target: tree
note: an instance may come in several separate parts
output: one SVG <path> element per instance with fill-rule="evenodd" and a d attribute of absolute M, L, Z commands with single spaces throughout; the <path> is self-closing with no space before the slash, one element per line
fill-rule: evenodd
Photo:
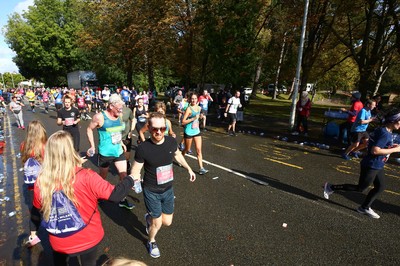
<path fill-rule="evenodd" d="M 33 78 L 43 81 L 48 85 L 58 85 L 66 82 L 66 73 L 75 70 L 77 65 L 82 65 L 84 55 L 78 47 L 76 42 L 78 38 L 77 34 L 82 25 L 77 20 L 74 8 L 75 0 L 36 0 L 34 5 L 30 7 L 22 16 L 16 13 L 12 14 L 9 18 L 6 28 L 5 34 L 6 40 L 10 47 L 17 54 L 13 60 L 19 68 L 20 73 L 26 77 Z"/>
<path fill-rule="evenodd" d="M 357 64 L 360 75 L 357 88 L 362 94 L 363 98 L 370 94 L 377 92 L 377 84 L 386 70 L 391 65 L 396 47 L 396 41 L 395 22 L 393 13 L 398 14 L 400 9 L 393 11 L 391 5 L 394 1 L 388 0 L 346 1 L 338 1 L 337 11 L 342 15 L 338 20 L 336 24 L 332 26 L 335 36 L 345 45 Z"/>

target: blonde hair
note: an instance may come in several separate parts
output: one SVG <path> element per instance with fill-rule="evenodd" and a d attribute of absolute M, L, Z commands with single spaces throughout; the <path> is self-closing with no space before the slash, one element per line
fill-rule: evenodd
<path fill-rule="evenodd" d="M 128 259 L 124 258 L 115 258 L 117 259 L 112 259 L 108 261 L 104 264 L 102 265 L 117 266 L 144 266 L 148 265 L 141 261 Z"/>
<path fill-rule="evenodd" d="M 50 136 L 45 147 L 45 154 L 42 166 L 42 170 L 38 177 L 37 182 L 40 192 L 43 216 L 45 220 L 48 220 L 50 215 L 51 210 L 52 196 L 55 191 L 62 189 L 65 195 L 77 206 L 78 204 L 74 195 L 74 190 L 73 186 L 75 181 L 75 168 L 81 166 L 83 161 L 82 160 L 74 149 L 73 142 L 71 135 L 67 132 L 60 130 Z"/>
<path fill-rule="evenodd" d="M 35 120 L 30 122 L 27 129 L 26 139 L 23 143 L 22 155 L 21 156 L 23 165 L 30 157 L 35 158 L 38 162 L 43 163 L 43 152 L 44 146 L 47 141 L 47 134 L 46 130 L 43 125 L 40 121 Z"/>
<path fill-rule="evenodd" d="M 154 109 L 156 113 L 158 109 L 162 108 L 164 112 L 165 115 L 166 111 L 166 106 L 164 102 L 160 101 L 159 101 L 155 103 L 154 108 Z"/>

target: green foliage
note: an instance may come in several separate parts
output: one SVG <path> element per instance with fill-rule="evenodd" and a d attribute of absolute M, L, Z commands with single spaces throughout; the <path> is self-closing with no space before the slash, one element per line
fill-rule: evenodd
<path fill-rule="evenodd" d="M 252 85 L 256 70 L 261 65 L 260 83 L 274 83 L 279 68 L 279 83 L 290 87 L 295 73 L 304 5 L 304 1 L 282 0 L 278 1 L 264 0 L 108 0 L 96 1 L 64 0 L 36 0 L 34 5 L 24 15 L 12 14 L 9 18 L 5 33 L 7 43 L 17 54 L 14 60 L 24 76 L 46 82 L 46 85 L 66 85 L 66 73 L 77 70 L 95 70 L 101 83 L 112 83 L 120 86 L 125 84 L 147 89 L 151 87 L 162 88 L 172 83 L 180 83 L 186 86 L 194 84 L 211 83 L 231 84 L 235 87 Z M 400 43 L 392 29 L 396 29 L 400 10 L 395 0 L 382 1 L 310 0 L 305 48 L 302 65 L 302 82 L 318 83 L 318 89 L 349 90 L 359 88 L 371 90 L 376 85 L 383 66 L 388 68 L 382 82 L 382 91 L 396 90 L 398 68 L 395 64 L 394 45 Z M 281 51 L 283 51 L 283 63 L 278 66 Z"/>
<path fill-rule="evenodd" d="M 77 34 L 82 25 L 78 22 L 74 8 L 74 0 L 36 0 L 35 5 L 30 7 L 28 11 L 22 15 L 16 14 L 10 15 L 5 33 L 6 41 L 17 54 L 13 61 L 19 66 L 20 73 L 27 77 L 37 79 L 43 81 L 48 85 L 57 85 L 65 83 L 66 73 L 75 70 L 81 63 L 84 55 L 78 47 L 77 42 L 78 38 Z"/>
<path fill-rule="evenodd" d="M 0 80 L 0 87 L 3 88 L 3 82 L 4 80 L 5 87 L 8 88 L 17 87 L 19 82 L 23 81 L 26 79 L 19 73 L 14 73 L 6 72 L 0 74 L 2 76 Z"/>

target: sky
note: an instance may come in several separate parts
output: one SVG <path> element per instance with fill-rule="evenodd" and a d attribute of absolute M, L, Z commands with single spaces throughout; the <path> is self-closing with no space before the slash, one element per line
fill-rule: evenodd
<path fill-rule="evenodd" d="M 12 59 L 15 54 L 8 46 L 5 42 L 3 33 L 5 25 L 6 25 L 8 20 L 8 16 L 15 12 L 21 13 L 25 10 L 27 10 L 28 6 L 33 5 L 34 0 L 24 0 L 26 1 L 20 0 L 21 1 L 15 0 L 5 0 L 1 2 L 0 15 L 0 73 L 10 72 L 14 72 L 18 73 L 18 68 L 12 60 Z"/>

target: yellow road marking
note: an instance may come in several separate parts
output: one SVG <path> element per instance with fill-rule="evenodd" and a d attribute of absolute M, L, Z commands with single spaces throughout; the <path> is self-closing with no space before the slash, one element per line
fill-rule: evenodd
<path fill-rule="evenodd" d="M 285 165 L 291 167 L 303 170 L 303 167 L 287 163 L 277 160 L 271 158 L 265 157 L 264 159 L 274 162 Z"/>
<path fill-rule="evenodd" d="M 390 177 L 397 178 L 398 180 L 399 176 L 395 175 L 387 174 L 387 172 L 385 175 Z"/>
<path fill-rule="evenodd" d="M 396 196 L 400 196 L 400 193 L 388 190 L 385 190 L 385 192 L 396 195 Z"/>
<path fill-rule="evenodd" d="M 212 145 L 222 148 L 228 149 L 234 151 L 236 151 L 236 149 L 232 148 L 222 145 L 214 143 L 212 143 Z"/>
<path fill-rule="evenodd" d="M 23 216 L 22 209 L 21 196 L 20 189 L 22 189 L 19 185 L 18 181 L 19 181 L 18 173 L 19 173 L 17 166 L 17 160 L 15 152 L 15 150 L 19 151 L 19 146 L 15 149 L 9 146 L 8 147 L 10 148 L 10 152 L 11 156 L 10 157 L 12 161 L 13 174 L 14 194 L 14 199 L 16 214 L 16 220 L 18 236 L 24 233 L 23 222 Z M 9 143 L 13 143 L 11 131 L 11 125 L 10 120 L 8 115 L 7 118 L 7 130 L 9 138 Z M 7 159 L 5 159 L 5 164 L 7 161 Z"/>

